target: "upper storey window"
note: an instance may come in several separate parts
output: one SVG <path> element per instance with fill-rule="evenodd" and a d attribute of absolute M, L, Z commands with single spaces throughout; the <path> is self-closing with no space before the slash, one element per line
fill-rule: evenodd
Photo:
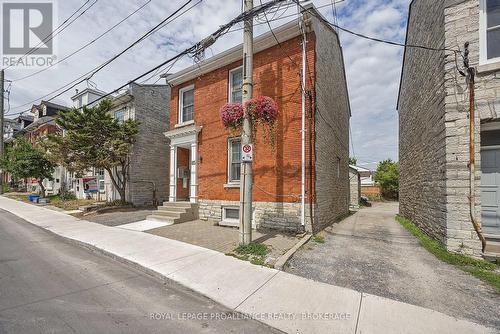
<path fill-rule="evenodd" d="M 243 73 L 242 66 L 238 68 L 234 69 L 229 72 L 229 102 L 232 103 L 241 103 L 242 101 L 242 91 L 243 77 Z"/>
<path fill-rule="evenodd" d="M 481 37 L 481 63 L 488 63 L 500 61 L 500 0 L 481 0 L 481 6 L 480 15 L 481 27 L 480 31 Z"/>
<path fill-rule="evenodd" d="M 180 102 L 179 111 L 179 124 L 191 121 L 194 119 L 194 86 L 189 86 L 179 90 L 179 98 Z"/>

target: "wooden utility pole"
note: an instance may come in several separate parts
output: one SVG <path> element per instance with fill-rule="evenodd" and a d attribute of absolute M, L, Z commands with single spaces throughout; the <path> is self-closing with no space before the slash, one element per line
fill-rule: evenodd
<path fill-rule="evenodd" d="M 253 184 L 252 161 L 242 161 L 241 166 L 240 189 L 240 215 L 239 238 L 240 244 L 247 245 L 252 241 L 252 196 Z M 243 46 L 243 73 L 242 96 L 242 102 L 243 106 L 253 97 L 253 81 L 252 77 L 253 71 L 253 16 L 250 16 L 245 19 L 244 25 Z M 242 148 L 252 144 L 252 124 L 246 108 L 244 110 L 244 118 L 242 130 L 241 143 Z M 244 5 L 244 12 L 250 12 L 253 8 L 253 0 L 245 0 Z"/>
<path fill-rule="evenodd" d="M 0 70 L 0 159 L 2 159 L 4 155 L 4 83 L 5 79 L 4 74 L 4 69 Z M 4 176 L 3 169 L 0 169 L 0 194 L 4 194 L 3 183 Z"/>

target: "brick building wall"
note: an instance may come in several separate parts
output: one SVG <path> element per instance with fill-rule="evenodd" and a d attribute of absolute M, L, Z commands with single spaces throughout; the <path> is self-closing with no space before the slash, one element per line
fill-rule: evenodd
<path fill-rule="evenodd" d="M 258 129 L 255 144 L 255 160 L 253 164 L 254 180 L 255 184 L 253 196 L 255 201 L 280 201 L 291 202 L 296 201 L 291 197 L 281 197 L 281 195 L 288 194 L 300 195 L 300 156 L 301 99 L 300 82 L 299 78 L 301 59 L 301 38 L 299 37 L 282 43 L 282 51 L 277 45 L 254 55 L 254 96 L 264 95 L 272 97 L 278 103 L 280 114 L 277 127 L 276 150 L 265 143 L 262 134 L 262 129 Z M 174 128 L 178 121 L 178 112 L 179 104 L 178 95 L 179 89 L 194 84 L 194 119 L 196 124 L 203 127 L 199 140 L 199 199 L 239 200 L 239 189 L 223 187 L 227 182 L 227 155 L 228 139 L 235 136 L 225 129 L 220 118 L 219 110 L 228 100 L 228 89 L 229 71 L 242 65 L 239 61 L 206 74 L 172 89 L 171 110 L 176 110 L 170 120 L 170 127 Z M 309 45 L 308 55 L 311 68 L 314 68 L 314 40 Z M 291 55 L 292 63 L 284 54 Z"/>
<path fill-rule="evenodd" d="M 254 82 L 254 96 L 264 95 L 272 97 L 278 103 L 280 114 L 276 128 L 276 144 L 274 149 L 264 141 L 262 129 L 258 127 L 256 139 L 254 142 L 255 158 L 253 165 L 254 182 L 253 199 L 255 206 L 255 218 L 260 226 L 273 227 L 281 227 L 291 230 L 299 230 L 300 218 L 300 202 L 301 180 L 301 87 L 299 75 L 301 69 L 302 55 L 301 36 L 281 43 L 281 47 L 275 46 L 255 54 L 253 78 Z M 178 96 L 179 89 L 194 84 L 194 119 L 196 124 L 203 127 L 199 137 L 198 193 L 200 206 L 200 219 L 221 220 L 222 206 L 238 205 L 240 196 L 240 188 L 224 187 L 228 183 L 227 166 L 228 139 L 235 135 L 225 129 L 220 119 L 219 108 L 228 102 L 228 89 L 229 71 L 241 66 L 241 60 L 203 75 L 198 78 L 172 88 L 171 110 L 175 110 L 170 120 L 170 125 L 173 129 L 178 122 L 179 101 Z M 314 68 L 315 58 L 314 49 L 315 41 L 314 34 L 309 34 L 308 61 L 311 72 L 310 82 L 314 82 Z M 284 202 L 289 204 L 280 205 L 272 204 Z"/>
<path fill-rule="evenodd" d="M 405 52 L 404 65 L 399 102 L 399 140 L 400 184 L 399 188 L 400 214 L 412 220 L 430 235 L 445 243 L 446 231 L 446 137 L 444 104 L 445 100 L 444 81 L 444 51 L 432 51 L 408 47 Z M 443 48 L 445 44 L 444 37 L 444 2 L 432 0 L 414 0 L 410 6 L 410 14 L 408 23 L 407 44 L 424 45 L 436 48 Z"/>
<path fill-rule="evenodd" d="M 350 200 L 349 169 L 349 131 L 350 113 L 349 98 L 345 73 L 342 49 L 337 34 L 316 19 L 312 18 L 312 25 L 316 35 L 315 50 L 316 48 L 315 69 L 316 73 L 315 90 L 316 99 L 314 124 L 315 128 L 315 169 L 316 173 L 315 184 L 316 206 L 315 219 L 312 230 L 316 232 L 331 224 L 347 214 Z"/>
<path fill-rule="evenodd" d="M 133 102 L 134 108 L 134 117 L 139 123 L 139 132 L 130 157 L 131 161 L 129 173 L 130 177 L 129 190 L 130 201 L 137 205 L 152 204 L 153 185 L 149 182 L 154 182 L 156 187 L 156 194 L 157 198 L 160 202 L 168 200 L 169 184 L 169 143 L 167 138 L 165 138 L 164 133 L 169 130 L 169 121 L 170 113 L 168 108 L 170 97 L 170 90 L 168 86 L 164 85 L 143 85 L 131 84 L 131 93 L 134 98 Z"/>
<path fill-rule="evenodd" d="M 348 134 L 350 113 L 342 54 L 337 36 L 333 30 L 325 28 L 313 18 L 307 34 L 307 73 L 305 90 L 310 91 L 313 97 L 312 105 L 306 104 L 306 229 L 311 232 L 320 230 L 348 212 L 349 199 L 348 152 Z M 254 96 L 264 95 L 272 97 L 279 105 L 280 114 L 276 128 L 276 144 L 274 149 L 265 141 L 261 128 L 257 129 L 253 167 L 254 182 L 253 195 L 255 223 L 260 226 L 300 231 L 301 155 L 301 118 L 302 112 L 301 93 L 302 36 L 299 35 L 254 54 Z M 178 124 L 179 89 L 194 85 L 194 123 L 202 128 L 198 138 L 198 197 L 200 218 L 221 221 L 223 206 L 239 206 L 240 187 L 228 186 L 228 139 L 239 134 L 233 134 L 225 129 L 220 119 L 219 108 L 228 102 L 229 71 L 241 66 L 241 60 L 202 75 L 195 79 L 187 81 L 172 88 L 171 109 L 177 111 L 171 116 L 170 125 L 172 129 Z M 315 221 L 311 224 L 309 212 L 311 206 L 315 214 Z"/>

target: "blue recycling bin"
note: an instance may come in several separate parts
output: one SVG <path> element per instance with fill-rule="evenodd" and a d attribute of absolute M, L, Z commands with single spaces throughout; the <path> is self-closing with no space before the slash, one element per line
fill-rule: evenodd
<path fill-rule="evenodd" d="M 29 201 L 32 202 L 37 203 L 39 198 L 41 197 L 38 195 L 29 195 Z"/>

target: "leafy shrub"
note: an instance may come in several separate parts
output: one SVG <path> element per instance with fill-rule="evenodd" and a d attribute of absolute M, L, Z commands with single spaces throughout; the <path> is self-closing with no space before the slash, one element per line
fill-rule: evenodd
<path fill-rule="evenodd" d="M 76 195 L 72 192 L 68 191 L 65 191 L 61 193 L 59 197 L 61 201 L 70 201 L 77 200 L 77 199 Z"/>

